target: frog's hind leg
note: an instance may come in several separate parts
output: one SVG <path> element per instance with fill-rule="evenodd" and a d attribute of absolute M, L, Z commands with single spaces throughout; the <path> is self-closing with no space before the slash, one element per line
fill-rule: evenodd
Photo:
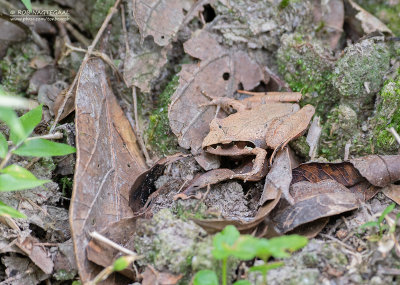
<path fill-rule="evenodd" d="M 254 160 L 252 170 L 249 172 L 243 173 L 239 173 L 234 176 L 234 178 L 241 179 L 245 181 L 248 180 L 255 181 L 260 179 L 265 175 L 264 170 L 266 169 L 265 165 L 266 161 L 267 152 L 266 150 L 262 148 L 256 147 L 256 148 L 251 149 L 248 154 L 252 154 L 256 156 Z"/>

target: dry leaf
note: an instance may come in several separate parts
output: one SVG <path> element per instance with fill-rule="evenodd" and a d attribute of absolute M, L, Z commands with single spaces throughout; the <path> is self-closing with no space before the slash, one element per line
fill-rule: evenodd
<path fill-rule="evenodd" d="M 133 0 L 133 13 L 135 21 L 138 26 L 143 39 L 150 35 L 154 37 L 154 42 L 161 46 L 167 45 L 174 36 L 175 36 L 185 19 L 185 15 L 190 9 L 195 2 L 194 0 Z"/>
<path fill-rule="evenodd" d="M 298 227 L 325 217 L 333 216 L 338 214 L 358 208 L 358 198 L 345 187 L 335 181 L 330 181 L 332 188 L 322 188 L 317 183 L 309 185 L 317 190 L 325 191 L 325 193 L 309 196 L 304 199 L 299 200 L 296 196 L 292 195 L 295 200 L 295 204 L 293 206 L 289 205 L 278 205 L 276 209 L 272 212 L 270 217 L 273 223 L 275 229 L 279 234 L 284 234 L 297 228 Z"/>
<path fill-rule="evenodd" d="M 16 246 L 22 250 L 32 261 L 35 265 L 39 267 L 44 273 L 48 274 L 52 274 L 53 270 L 54 264 L 49 251 L 44 247 L 40 245 L 40 241 L 35 238 L 29 236 L 24 238 L 19 238 L 17 242 L 16 241 Z"/>
<path fill-rule="evenodd" d="M 59 120 L 61 121 L 63 119 L 67 116 L 74 111 L 75 107 L 75 92 L 73 92 L 73 95 L 69 97 L 62 111 L 62 113 Z M 59 110 L 61 107 L 65 99 L 65 97 L 68 91 L 68 88 L 67 88 L 58 93 L 53 106 L 53 112 L 54 114 L 58 114 Z"/>
<path fill-rule="evenodd" d="M 127 249 L 133 251 L 134 249 L 133 240 L 131 239 L 136 229 L 136 222 L 137 218 L 127 218 L 111 224 L 106 227 L 100 234 L 116 243 L 121 245 Z M 97 240 L 92 239 L 89 243 L 86 249 L 88 259 L 93 262 L 103 267 L 106 267 L 112 264 L 117 258 L 121 256 L 120 252 L 114 248 Z M 124 270 L 119 272 L 121 274 L 131 279 L 131 280 L 135 280 L 135 273 L 132 267 L 129 267 Z"/>
<path fill-rule="evenodd" d="M 388 34 L 393 35 L 392 31 L 376 17 L 372 15 L 357 4 L 351 0 L 344 0 L 346 17 L 345 20 L 349 25 L 352 31 L 353 31 L 360 37 L 375 32 L 380 32 Z"/>
<path fill-rule="evenodd" d="M 400 185 L 396 185 L 392 184 L 387 186 L 381 191 L 386 195 L 386 196 L 395 202 L 399 205 L 400 205 Z"/>
<path fill-rule="evenodd" d="M 128 205 L 130 188 L 136 178 L 145 168 L 145 163 L 138 148 L 135 137 L 130 125 L 111 90 L 106 76 L 104 63 L 98 58 L 87 62 L 79 78 L 76 93 L 76 134 L 77 158 L 74 181 L 74 186 L 70 211 L 70 221 L 79 274 L 83 282 L 91 280 L 98 271 L 96 267 L 88 261 L 85 249 L 88 243 L 88 232 L 100 230 L 111 223 L 132 216 L 132 211 Z"/>
<path fill-rule="evenodd" d="M 147 266 L 145 270 L 142 274 L 143 279 L 141 284 L 144 285 L 155 285 L 153 284 L 162 285 L 173 285 L 178 283 L 179 281 L 183 276 L 182 274 L 178 275 L 174 275 L 167 272 L 160 272 L 156 271 L 153 267 Z"/>
<path fill-rule="evenodd" d="M 399 180 L 400 180 L 400 155 L 371 155 L 362 157 L 350 160 L 350 161 L 359 172 L 364 177 L 372 184 L 379 187 L 384 187 Z"/>
<path fill-rule="evenodd" d="M 292 179 L 292 172 L 291 161 L 289 155 L 288 149 L 286 148 L 278 153 L 268 174 L 267 174 L 263 192 L 258 205 L 263 205 L 267 201 L 275 198 L 278 192 L 282 192 L 283 197 L 290 203 L 294 202 L 293 201 L 289 194 L 289 189 Z"/>
<path fill-rule="evenodd" d="M 260 81 L 264 80 L 264 76 L 261 68 L 247 56 L 244 52 L 227 50 L 220 46 L 210 33 L 203 30 L 185 43 L 184 46 L 185 51 L 190 55 L 201 60 L 200 64 L 191 64 L 183 65 L 180 73 L 179 84 L 178 88 L 172 96 L 168 115 L 171 128 L 177 137 L 181 147 L 191 150 L 194 155 L 199 157 L 203 152 L 201 146 L 203 140 L 209 131 L 209 124 L 214 117 L 216 112 L 216 107 L 212 106 L 202 107 L 201 105 L 209 102 L 208 98 L 201 94 L 201 90 L 214 97 L 224 96 L 232 97 L 240 82 L 247 91 L 258 85 Z M 203 157 L 197 160 L 201 166 L 207 170 L 218 165 L 217 163 L 207 163 L 207 159 Z"/>

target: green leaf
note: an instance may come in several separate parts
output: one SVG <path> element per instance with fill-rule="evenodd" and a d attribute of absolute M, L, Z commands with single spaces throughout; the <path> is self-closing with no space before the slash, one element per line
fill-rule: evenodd
<path fill-rule="evenodd" d="M 256 255 L 257 251 L 257 245 L 258 239 L 252 236 L 248 235 L 241 235 L 234 244 L 231 249 L 230 252 L 231 255 L 236 257 L 242 260 L 249 260 L 253 259 Z"/>
<path fill-rule="evenodd" d="M 55 156 L 61 156 L 77 152 L 75 148 L 71 146 L 66 144 L 53 142 L 45 139 L 33 139 L 28 140 L 17 149 L 12 152 L 17 155 L 26 156 L 44 157 Z"/>
<path fill-rule="evenodd" d="M 11 132 L 13 132 L 15 137 L 15 141 L 10 138 L 14 143 L 16 143 L 22 139 L 23 139 L 24 135 L 24 129 L 20 121 L 15 112 L 11 109 L 3 107 L 0 107 L 0 121 L 3 121 L 9 127 Z"/>
<path fill-rule="evenodd" d="M 121 257 L 114 261 L 113 266 L 113 270 L 116 271 L 121 271 L 125 269 L 129 266 L 129 260 L 124 256 Z"/>
<path fill-rule="evenodd" d="M 390 204 L 392 205 L 387 206 L 383 212 L 382 213 L 378 220 L 379 225 L 381 223 L 382 223 L 386 215 L 387 215 L 394 210 L 395 206 L 395 203 Z"/>
<path fill-rule="evenodd" d="M 0 158 L 5 158 L 6 154 L 7 156 L 8 148 L 8 144 L 6 139 L 2 133 L 0 133 Z"/>
<path fill-rule="evenodd" d="M 193 285 L 219 285 L 217 276 L 215 272 L 210 270 L 202 270 L 198 272 L 197 272 L 194 278 Z"/>
<path fill-rule="evenodd" d="M 303 247 L 308 243 L 308 239 L 302 236 L 298 235 L 286 235 L 288 236 L 283 236 L 272 238 L 268 240 L 268 251 L 272 254 L 270 255 L 276 258 L 285 258 L 290 256 L 291 255 L 287 252 L 293 252 Z M 260 252 L 257 252 L 257 256 L 258 254 Z"/>
<path fill-rule="evenodd" d="M 231 254 L 231 248 L 240 235 L 239 231 L 233 226 L 232 225 L 228 225 L 219 233 L 214 236 L 213 241 L 213 245 L 214 247 L 212 251 L 213 256 L 217 259 L 223 259 L 229 257 Z"/>
<path fill-rule="evenodd" d="M 24 168 L 17 165 L 11 165 L 1 170 L 0 171 L 1 175 L 0 176 L 0 191 L 11 191 L 27 189 L 34 188 L 42 185 L 46 183 L 50 182 L 50 180 L 40 180 L 36 178 L 33 174 Z"/>
<path fill-rule="evenodd" d="M 18 143 L 29 136 L 37 125 L 39 124 L 42 118 L 42 105 L 39 105 L 39 106 L 33 109 L 26 113 L 22 116 L 19 119 L 22 125 L 24 131 L 24 135 L 22 138 L 18 138 L 18 136 L 12 131 L 11 130 L 10 137 L 10 138 L 13 142 Z"/>
<path fill-rule="evenodd" d="M 250 281 L 246 280 L 241 280 L 237 281 L 234 283 L 232 284 L 235 285 L 252 285 Z"/>
<path fill-rule="evenodd" d="M 31 0 L 21 0 L 22 2 L 29 11 L 32 12 L 32 9 Z"/>
<path fill-rule="evenodd" d="M 26 216 L 22 213 L 0 201 L 0 216 L 4 216 L 16 218 L 26 218 Z"/>
<path fill-rule="evenodd" d="M 363 229 L 369 227 L 378 227 L 379 225 L 380 224 L 376 221 L 369 221 L 371 222 L 367 222 L 360 226 L 360 229 Z"/>

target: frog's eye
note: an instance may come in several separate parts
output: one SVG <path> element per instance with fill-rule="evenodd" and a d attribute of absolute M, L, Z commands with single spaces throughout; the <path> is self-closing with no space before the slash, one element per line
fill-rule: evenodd
<path fill-rule="evenodd" d="M 227 72 L 225 72 L 225 74 L 224 72 L 222 76 L 225 81 L 229 80 L 230 76 L 231 75 Z"/>

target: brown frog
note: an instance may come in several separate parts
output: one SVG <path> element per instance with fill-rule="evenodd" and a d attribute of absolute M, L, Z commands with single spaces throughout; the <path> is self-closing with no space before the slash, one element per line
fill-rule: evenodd
<path fill-rule="evenodd" d="M 215 98 L 203 93 L 203 95 L 212 99 L 207 105 L 217 105 L 224 108 L 229 107 L 238 111 L 222 119 L 214 118 L 210 124 L 210 133 L 203 139 L 202 147 L 204 151 L 220 156 L 239 157 L 252 155 L 256 155 L 251 170 L 246 172 L 240 171 L 231 177 L 245 180 L 255 181 L 259 180 L 266 174 L 267 156 L 267 150 L 273 150 L 269 161 L 272 162 L 274 156 L 277 151 L 283 148 L 292 140 L 302 135 L 306 130 L 315 111 L 313 106 L 307 105 L 300 109 L 299 105 L 294 103 L 284 103 L 282 102 L 297 101 L 301 100 L 301 93 L 295 92 L 269 92 L 266 94 L 259 94 L 242 100 L 238 100 L 222 97 Z"/>

